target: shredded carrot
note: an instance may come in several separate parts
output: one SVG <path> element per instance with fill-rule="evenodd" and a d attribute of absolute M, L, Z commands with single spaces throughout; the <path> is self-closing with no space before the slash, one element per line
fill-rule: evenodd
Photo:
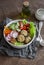
<path fill-rule="evenodd" d="M 13 31 L 8 28 L 5 28 L 4 33 L 6 35 L 10 34 L 10 32 Z"/>

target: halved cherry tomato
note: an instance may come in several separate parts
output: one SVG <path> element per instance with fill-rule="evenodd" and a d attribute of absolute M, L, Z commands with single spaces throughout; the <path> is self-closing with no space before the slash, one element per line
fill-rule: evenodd
<path fill-rule="evenodd" d="M 24 25 L 25 26 L 21 27 L 21 30 L 26 30 L 28 28 Z"/>
<path fill-rule="evenodd" d="M 23 25 L 23 24 L 24 23 L 20 22 L 19 21 L 20 27 L 21 30 L 25 30 L 29 28 L 28 27 L 31 25 L 27 23 L 28 24 Z"/>
<path fill-rule="evenodd" d="M 28 28 L 25 26 L 23 26 L 23 30 L 26 30 Z"/>
<path fill-rule="evenodd" d="M 22 26 L 23 28 L 23 23 L 21 22 L 19 22 L 21 28 Z"/>
<path fill-rule="evenodd" d="M 30 27 L 27 27 L 27 31 L 29 28 Z"/>
<path fill-rule="evenodd" d="M 21 31 L 23 28 L 24 27 L 20 27 Z"/>
<path fill-rule="evenodd" d="M 29 27 L 31 25 L 29 24 L 25 24 L 26 27 Z"/>

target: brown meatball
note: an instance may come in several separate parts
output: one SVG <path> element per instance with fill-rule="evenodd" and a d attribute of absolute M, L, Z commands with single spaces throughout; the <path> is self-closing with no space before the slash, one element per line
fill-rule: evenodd
<path fill-rule="evenodd" d="M 26 36 L 25 43 L 28 43 L 31 39 L 31 37 L 29 35 L 27 38 Z"/>
<path fill-rule="evenodd" d="M 21 33 L 22 34 L 25 36 L 29 35 L 27 34 L 29 33 L 25 30 L 22 30 Z"/>
<path fill-rule="evenodd" d="M 25 38 L 24 35 L 19 35 L 18 38 L 19 43 L 20 42 L 24 42 Z"/>

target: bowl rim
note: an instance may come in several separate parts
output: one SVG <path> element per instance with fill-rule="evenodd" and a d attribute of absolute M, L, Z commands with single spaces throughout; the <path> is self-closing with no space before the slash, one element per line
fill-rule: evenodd
<path fill-rule="evenodd" d="M 29 45 L 33 42 L 36 36 L 35 33 L 31 41 L 27 44 L 19 46 L 16 46 L 9 42 L 7 40 L 5 37 L 4 31 L 6 27 L 8 27 L 10 24 L 15 23 L 19 21 L 22 21 L 24 19 L 17 19 L 19 20 L 14 20 L 8 23 L 5 27 L 3 31 L 3 34 L 4 38 L 8 44 L 14 48 L 18 48 L 18 49 L 27 47 Z"/>

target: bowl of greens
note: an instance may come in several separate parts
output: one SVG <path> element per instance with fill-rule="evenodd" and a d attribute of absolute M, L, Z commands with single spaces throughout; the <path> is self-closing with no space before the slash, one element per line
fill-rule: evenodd
<path fill-rule="evenodd" d="M 4 28 L 3 33 L 4 37 L 8 44 L 15 48 L 23 48 L 31 44 L 34 40 L 36 36 L 36 28 L 34 22 L 28 21 L 24 19 L 22 20 L 14 20 L 8 23 Z"/>

